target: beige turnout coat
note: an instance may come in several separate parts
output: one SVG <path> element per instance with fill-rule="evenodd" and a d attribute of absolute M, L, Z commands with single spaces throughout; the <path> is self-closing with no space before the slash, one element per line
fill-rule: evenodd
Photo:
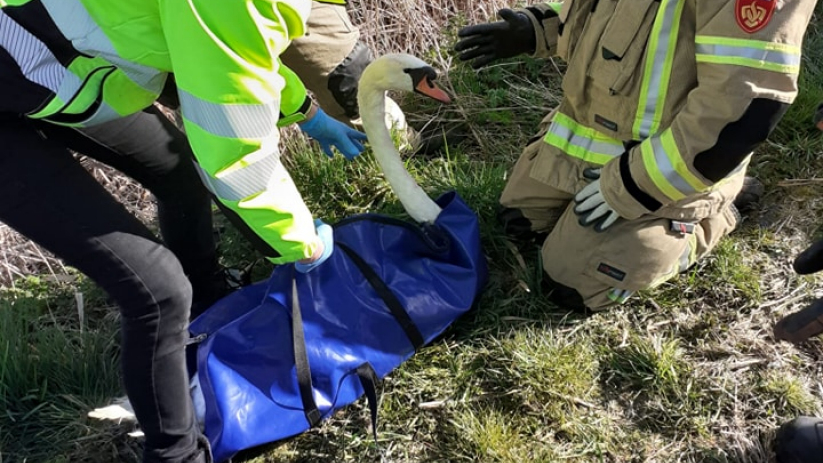
<path fill-rule="evenodd" d="M 531 18 L 537 37 L 536 57 L 559 57 L 568 63 L 562 86 L 564 95 L 561 105 L 544 120 L 537 140 L 525 148 L 500 199 L 504 206 L 520 209 L 537 231 L 552 230 L 542 249 L 543 266 L 553 280 L 577 290 L 591 309 L 601 309 L 627 299 L 633 292 L 655 286 L 684 270 L 710 251 L 737 223 L 731 202 L 739 191 L 753 149 L 768 136 L 796 95 L 802 39 L 816 2 L 810 0 L 567 0 L 521 9 Z M 582 171 L 589 167 L 601 167 L 601 187 L 606 202 L 623 218 L 601 234 L 580 225 L 569 204 L 574 194 L 587 184 Z"/>

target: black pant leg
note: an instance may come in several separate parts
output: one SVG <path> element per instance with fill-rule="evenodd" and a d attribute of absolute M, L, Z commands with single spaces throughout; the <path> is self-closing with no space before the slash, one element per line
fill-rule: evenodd
<path fill-rule="evenodd" d="M 163 240 L 179 259 L 192 284 L 195 301 L 208 304 L 224 294 L 225 289 L 220 287 L 215 277 L 218 265 L 212 225 L 211 196 L 201 181 L 195 169 L 192 152 L 185 135 L 156 108 L 152 107 L 142 112 L 93 127 L 76 129 L 41 123 L 37 125 L 47 138 L 51 138 L 75 151 L 111 166 L 137 181 L 151 192 L 157 200 L 159 225 Z"/>
<path fill-rule="evenodd" d="M 191 287 L 177 258 L 139 221 L 125 210 L 70 154 L 63 145 L 42 137 L 29 122 L 15 116 L 0 116 L 0 220 L 55 254 L 90 277 L 108 293 L 121 307 L 122 355 L 124 385 L 145 435 L 145 462 L 180 463 L 195 453 L 197 432 L 189 395 L 184 353 L 191 296 Z"/>

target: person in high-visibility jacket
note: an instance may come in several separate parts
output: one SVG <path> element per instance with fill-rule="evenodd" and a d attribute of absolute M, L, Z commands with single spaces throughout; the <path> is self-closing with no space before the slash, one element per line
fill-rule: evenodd
<path fill-rule="evenodd" d="M 685 270 L 711 251 L 738 221 L 733 201 L 741 190 L 752 151 L 767 138 L 796 96 L 802 40 L 816 2 L 812 0 L 565 0 L 498 12 L 503 21 L 465 27 L 455 47 L 461 60 L 471 60 L 475 67 L 523 53 L 545 58 L 557 56 L 569 63 L 562 84 L 562 104 L 545 118 L 537 137 L 524 149 L 501 195 L 502 216 L 511 232 L 518 227 L 549 234 L 542 245 L 542 261 L 557 302 L 599 310 L 623 302 L 635 292 L 658 285 Z"/>
<path fill-rule="evenodd" d="M 278 156 L 279 126 L 296 123 L 328 151 L 333 146 L 349 159 L 359 155 L 366 136 L 329 116 L 308 98 L 303 84 L 279 59 L 292 40 L 303 35 L 313 3 L 309 0 L 184 1 L 142 0 L 115 3 L 105 0 L 0 0 L 0 220 L 76 267 L 100 285 L 121 308 L 123 381 L 145 438 L 144 462 L 210 462 L 208 444 L 197 428 L 192 410 L 184 352 L 191 302 L 215 297 L 209 292 L 217 262 L 212 235 L 210 202 L 212 198 L 274 264 L 295 262 L 296 270 L 306 272 L 321 264 L 333 250 L 331 227 L 313 218 Z M 144 184 L 157 198 L 161 240 L 111 196 L 71 154 L 71 150 L 108 163 Z M 187 137 L 152 106 L 173 75 Z"/>

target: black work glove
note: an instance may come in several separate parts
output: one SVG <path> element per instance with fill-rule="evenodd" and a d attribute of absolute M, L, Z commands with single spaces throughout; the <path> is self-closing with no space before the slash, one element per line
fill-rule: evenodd
<path fill-rule="evenodd" d="M 531 21 L 527 15 L 508 9 L 502 9 L 498 11 L 498 15 L 503 21 L 482 24 L 464 27 L 458 33 L 460 39 L 455 45 L 454 49 L 459 53 L 458 58 L 463 61 L 473 60 L 471 66 L 476 69 L 486 65 L 496 60 L 515 56 L 524 53 L 534 53 L 536 45 L 535 32 Z"/>
<path fill-rule="evenodd" d="M 795 272 L 802 275 L 815 273 L 823 269 L 823 240 L 819 240 L 811 245 L 797 256 L 793 265 Z"/>

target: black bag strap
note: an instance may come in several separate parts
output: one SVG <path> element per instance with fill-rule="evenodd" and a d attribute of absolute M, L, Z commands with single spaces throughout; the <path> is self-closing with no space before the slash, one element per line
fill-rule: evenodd
<path fill-rule="evenodd" d="M 378 381 L 377 375 L 369 361 L 356 368 L 356 373 L 359 378 L 365 394 L 371 414 L 372 433 L 376 445 L 377 443 L 377 431 L 378 399 L 376 386 Z"/>
<path fill-rule="evenodd" d="M 396 296 L 380 277 L 360 255 L 343 243 L 335 242 L 335 246 L 343 250 L 358 268 L 375 291 L 387 306 L 391 313 L 398 322 L 412 344 L 415 352 L 426 343 L 420 331 L 403 306 Z"/>
<path fill-rule="evenodd" d="M 296 280 L 292 278 L 292 333 L 295 362 L 298 384 L 305 415 L 310 427 L 313 427 L 319 423 L 321 419 L 321 414 L 314 400 L 313 395 L 311 372 L 308 360 L 305 343 L 305 338 Z"/>

